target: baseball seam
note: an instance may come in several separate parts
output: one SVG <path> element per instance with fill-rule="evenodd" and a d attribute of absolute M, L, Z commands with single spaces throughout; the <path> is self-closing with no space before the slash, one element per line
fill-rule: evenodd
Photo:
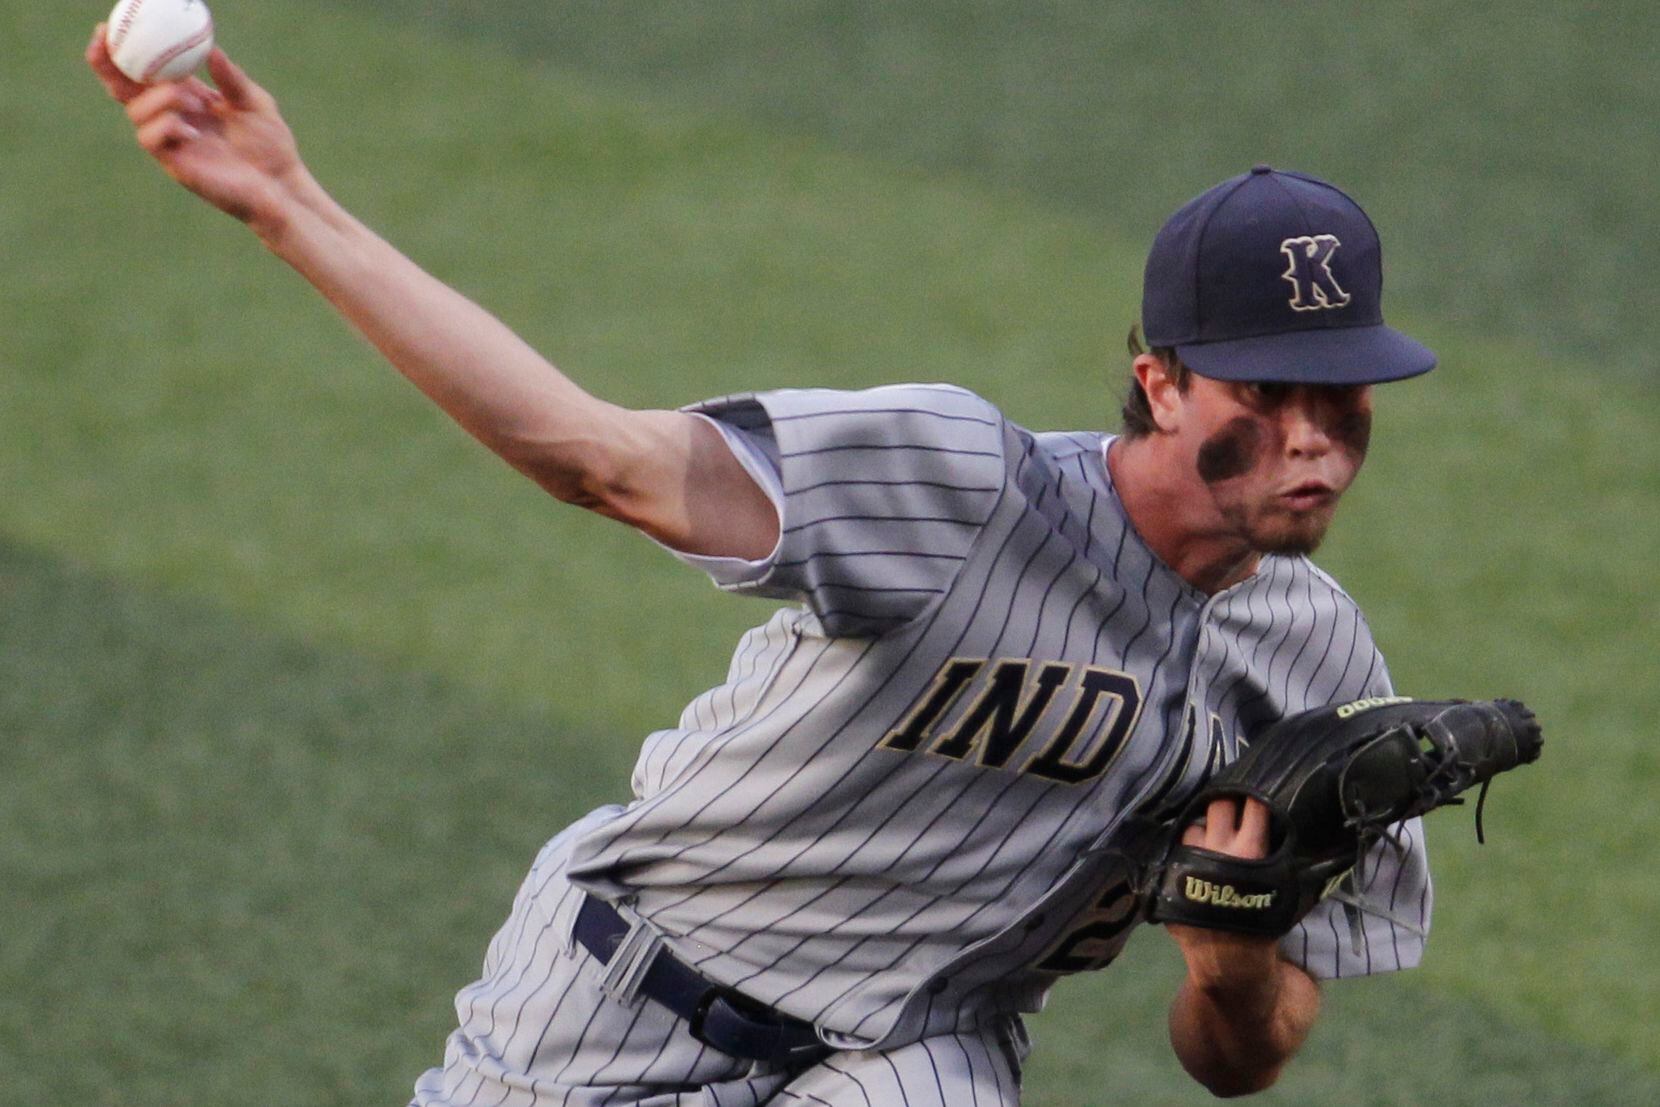
<path fill-rule="evenodd" d="M 123 14 L 113 31 L 106 36 L 109 48 L 112 52 L 120 46 L 130 32 L 144 4 L 144 0 L 135 0 Z"/>
<path fill-rule="evenodd" d="M 211 39 L 213 34 L 213 27 L 211 19 L 201 30 L 191 37 L 178 43 L 157 57 L 144 71 L 144 80 L 147 84 L 164 68 L 172 61 L 181 55 Z"/>

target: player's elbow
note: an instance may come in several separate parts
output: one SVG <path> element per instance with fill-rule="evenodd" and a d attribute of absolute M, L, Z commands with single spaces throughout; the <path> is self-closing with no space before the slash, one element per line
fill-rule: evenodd
<path fill-rule="evenodd" d="M 1284 1063 L 1260 1069 L 1243 1069 L 1233 1068 L 1200 1074 L 1191 1072 L 1197 1082 L 1217 1098 L 1238 1098 L 1264 1091 L 1276 1084 Z"/>
<path fill-rule="evenodd" d="M 608 407 L 575 424 L 566 420 L 553 427 L 520 426 L 488 443 L 493 451 L 560 501 L 626 521 L 635 502 L 641 499 L 642 474 L 651 447 L 635 413 Z"/>
<path fill-rule="evenodd" d="M 1274 1085 L 1289 1058 L 1282 1056 L 1271 1057 L 1259 1052 L 1245 1053 L 1238 1050 L 1229 1057 L 1217 1051 L 1196 1049 L 1189 1043 L 1172 1043 L 1177 1045 L 1176 1056 L 1189 1076 L 1217 1098 L 1236 1098 L 1261 1092 Z"/>
<path fill-rule="evenodd" d="M 1191 1040 L 1184 1041 L 1173 1036 L 1172 1043 L 1176 1057 L 1187 1075 L 1217 1098 L 1235 1098 L 1250 1095 L 1267 1089 L 1275 1083 L 1285 1062 L 1285 1058 L 1274 1059 L 1258 1054 L 1235 1051 L 1230 1055 L 1214 1048 L 1202 1048 Z"/>
<path fill-rule="evenodd" d="M 603 442 L 587 437 L 544 438 L 530 433 L 495 439 L 487 443 L 495 453 L 559 501 L 593 510 L 600 510 L 617 495 L 618 477 L 614 470 L 615 464 Z"/>
<path fill-rule="evenodd" d="M 1234 1098 L 1254 1094 L 1272 1087 L 1306 1039 L 1321 1006 L 1318 985 L 1300 969 L 1282 960 L 1275 963 L 1278 984 L 1270 1004 L 1221 1002 L 1214 993 L 1187 981 L 1172 1004 L 1169 1028 L 1171 1047 L 1186 1073 L 1217 1098 Z"/>

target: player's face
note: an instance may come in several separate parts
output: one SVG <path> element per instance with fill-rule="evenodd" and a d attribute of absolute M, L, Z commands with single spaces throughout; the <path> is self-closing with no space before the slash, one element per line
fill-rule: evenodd
<path fill-rule="evenodd" d="M 1228 528 L 1262 553 L 1304 554 L 1313 552 L 1323 538 L 1339 500 L 1357 475 L 1368 448 L 1372 413 L 1370 388 L 1217 381 L 1194 374 L 1184 403 L 1190 417 L 1182 421 L 1194 471 Z"/>

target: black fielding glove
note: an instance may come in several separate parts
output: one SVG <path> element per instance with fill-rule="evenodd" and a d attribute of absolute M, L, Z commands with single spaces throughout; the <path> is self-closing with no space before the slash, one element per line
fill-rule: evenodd
<path fill-rule="evenodd" d="M 1237 759 L 1216 774 L 1165 829 L 1159 855 L 1146 882 L 1144 911 L 1149 920 L 1277 937 L 1285 934 L 1338 886 L 1379 840 L 1393 840 L 1392 827 L 1440 807 L 1462 803 L 1460 793 L 1480 784 L 1482 801 L 1493 776 L 1539 758 L 1544 738 L 1533 714 L 1517 701 L 1421 701 L 1386 696 L 1289 715 L 1266 729 Z M 1254 797 L 1270 810 L 1270 852 L 1262 859 L 1238 858 L 1180 842 L 1183 832 L 1215 798 Z"/>

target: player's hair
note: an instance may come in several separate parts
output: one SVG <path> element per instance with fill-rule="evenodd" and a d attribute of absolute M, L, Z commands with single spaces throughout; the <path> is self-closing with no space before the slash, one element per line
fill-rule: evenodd
<path fill-rule="evenodd" d="M 1123 437 L 1131 439 L 1154 433 L 1157 429 L 1146 394 L 1132 369 L 1128 390 L 1121 408 Z M 1162 363 L 1179 390 L 1185 393 L 1189 385 L 1191 371 L 1181 360 L 1174 347 L 1155 346 L 1148 349 L 1143 346 L 1138 324 L 1132 324 L 1127 337 L 1127 347 L 1132 359 L 1149 352 Z"/>

